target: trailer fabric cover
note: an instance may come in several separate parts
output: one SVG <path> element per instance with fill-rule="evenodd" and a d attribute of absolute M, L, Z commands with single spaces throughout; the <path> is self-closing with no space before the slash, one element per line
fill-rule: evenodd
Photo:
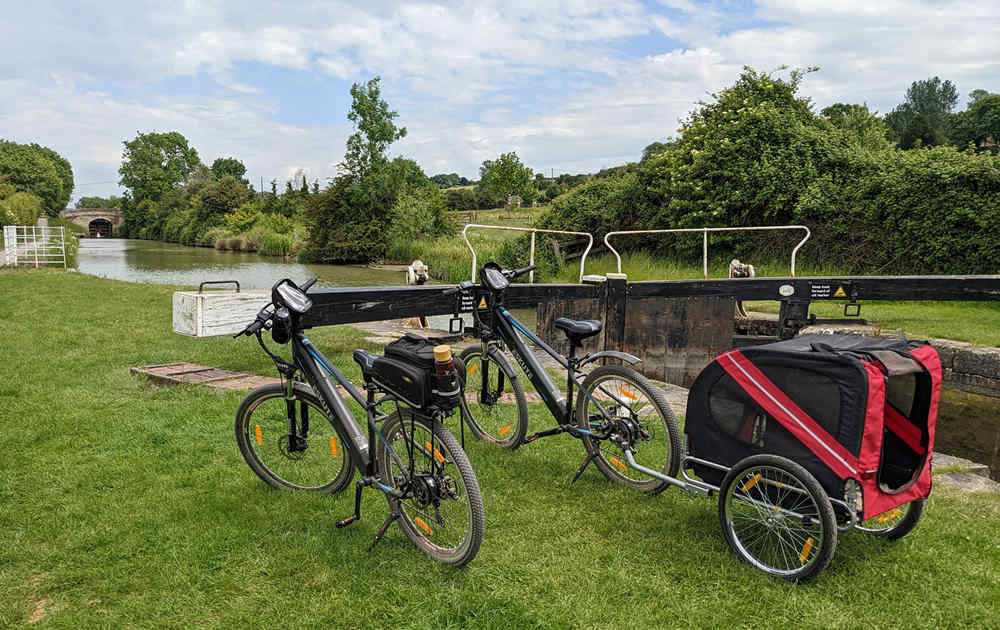
<path fill-rule="evenodd" d="M 756 453 L 773 453 L 795 460 L 814 474 L 832 498 L 842 498 L 847 478 L 858 481 L 863 491 L 865 519 L 927 494 L 930 490 L 930 458 L 940 379 L 940 363 L 934 350 L 920 342 L 875 339 L 842 335 L 807 335 L 792 340 L 731 351 L 720 356 L 705 368 L 692 385 L 685 424 L 691 455 L 728 467 Z M 710 484 L 719 485 L 724 472 L 695 463 L 695 471 Z"/>

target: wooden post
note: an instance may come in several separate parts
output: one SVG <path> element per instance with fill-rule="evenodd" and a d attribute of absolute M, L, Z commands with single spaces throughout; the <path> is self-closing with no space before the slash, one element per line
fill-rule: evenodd
<path fill-rule="evenodd" d="M 624 347 L 625 323 L 627 309 L 628 291 L 627 274 L 607 273 L 605 310 L 604 349 L 622 351 Z"/>

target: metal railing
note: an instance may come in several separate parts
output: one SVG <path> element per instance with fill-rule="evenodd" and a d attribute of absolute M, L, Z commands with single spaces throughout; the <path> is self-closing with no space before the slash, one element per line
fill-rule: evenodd
<path fill-rule="evenodd" d="M 477 255 L 468 238 L 467 234 L 470 228 L 527 232 L 531 232 L 531 241 L 529 259 L 529 265 L 534 265 L 536 238 L 536 233 L 551 234 L 559 234 L 583 236 L 588 239 L 588 244 L 581 258 L 579 280 L 582 281 L 586 258 L 593 245 L 593 235 L 585 232 L 580 232 L 504 226 L 498 226 L 478 224 L 467 224 L 462 231 L 463 240 L 472 254 L 472 266 L 471 281 L 476 282 L 477 262 Z M 533 283 L 534 271 L 529 273 L 529 283 Z"/>
<path fill-rule="evenodd" d="M 32 226 L 4 226 L 4 243 L 6 264 L 14 266 L 21 265 L 31 265 L 35 267 L 46 264 L 62 264 L 65 269 L 67 265 L 65 250 L 65 233 L 63 227 Z"/>
<path fill-rule="evenodd" d="M 731 227 L 715 228 L 695 228 L 627 231 L 609 232 L 604 236 L 604 243 L 616 257 L 618 273 L 621 273 L 621 257 L 618 251 L 613 248 L 608 239 L 613 236 L 650 234 L 685 233 L 703 233 L 703 276 L 708 279 L 708 233 L 713 232 L 753 231 L 790 230 L 805 230 L 805 237 L 796 245 L 791 254 L 791 276 L 795 277 L 796 254 L 811 236 L 810 228 L 800 225 L 787 225 L 782 226 Z"/>

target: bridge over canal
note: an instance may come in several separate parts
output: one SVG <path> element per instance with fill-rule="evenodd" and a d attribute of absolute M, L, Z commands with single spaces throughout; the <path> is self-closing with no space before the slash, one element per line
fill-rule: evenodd
<path fill-rule="evenodd" d="M 67 210 L 60 212 L 60 217 L 67 219 L 80 226 L 87 229 L 90 236 L 110 237 L 120 226 L 122 222 L 122 211 L 114 208 L 84 208 L 86 209 Z"/>

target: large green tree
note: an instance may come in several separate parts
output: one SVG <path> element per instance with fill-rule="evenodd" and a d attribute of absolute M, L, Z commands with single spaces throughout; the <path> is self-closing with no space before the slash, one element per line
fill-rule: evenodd
<path fill-rule="evenodd" d="M 153 133 L 139 133 L 134 140 L 124 142 L 123 160 L 119 170 L 121 185 L 129 189 L 132 200 L 138 202 L 145 200 L 159 200 L 163 194 L 185 181 L 201 163 L 197 152 L 182 134 L 175 132 Z"/>
<path fill-rule="evenodd" d="M 958 102 L 958 90 L 952 82 L 935 76 L 929 79 L 913 82 L 906 92 L 905 101 L 886 115 L 885 121 L 889 128 L 891 138 L 897 142 L 900 148 L 907 149 L 917 146 L 933 146 L 947 143 L 949 135 L 949 116 Z"/>
<path fill-rule="evenodd" d="M 222 179 L 225 175 L 230 175 L 236 179 L 243 182 L 245 186 L 250 183 L 245 179 L 246 167 L 240 160 L 232 157 L 225 158 L 217 158 L 212 164 L 210 168 L 216 179 Z"/>
<path fill-rule="evenodd" d="M 889 147 L 887 136 L 888 129 L 884 121 L 878 116 L 876 112 L 870 111 L 866 104 L 862 105 L 854 104 L 836 103 L 823 109 L 821 113 L 832 125 L 843 132 L 847 140 L 858 147 L 870 150 L 883 150 Z"/>
<path fill-rule="evenodd" d="M 487 193 L 495 202 L 504 203 L 510 195 L 516 195 L 529 202 L 533 200 L 537 193 L 534 185 L 532 169 L 523 165 L 515 152 L 501 154 L 496 160 L 485 160 L 480 168 L 480 189 Z"/>
<path fill-rule="evenodd" d="M 6 141 L 0 141 L 0 175 L 6 175 L 9 182 L 17 190 L 35 195 L 42 200 L 44 211 L 53 217 L 67 207 L 73 187 L 73 173 L 69 162 L 51 149 L 34 144 L 29 145 Z"/>
<path fill-rule="evenodd" d="M 97 196 L 88 196 L 78 199 L 75 205 L 75 209 L 100 208 L 121 208 L 122 198 L 114 195 L 112 195 L 106 198 Z"/>
<path fill-rule="evenodd" d="M 380 77 L 376 77 L 363 84 L 355 83 L 350 90 L 352 105 L 347 118 L 354 123 L 355 132 L 347 139 L 347 148 L 342 165 L 343 170 L 356 182 L 370 173 L 383 167 L 388 162 L 387 155 L 388 148 L 393 142 L 406 136 L 406 127 L 396 127 L 394 120 L 398 117 L 398 113 L 389 109 L 388 103 L 381 98 Z"/>
<path fill-rule="evenodd" d="M 951 126 L 952 140 L 960 149 L 972 144 L 980 150 L 988 150 L 994 152 L 1000 151 L 1000 94 L 991 94 L 983 90 L 976 90 L 967 110 L 958 113 L 952 116 Z"/>

